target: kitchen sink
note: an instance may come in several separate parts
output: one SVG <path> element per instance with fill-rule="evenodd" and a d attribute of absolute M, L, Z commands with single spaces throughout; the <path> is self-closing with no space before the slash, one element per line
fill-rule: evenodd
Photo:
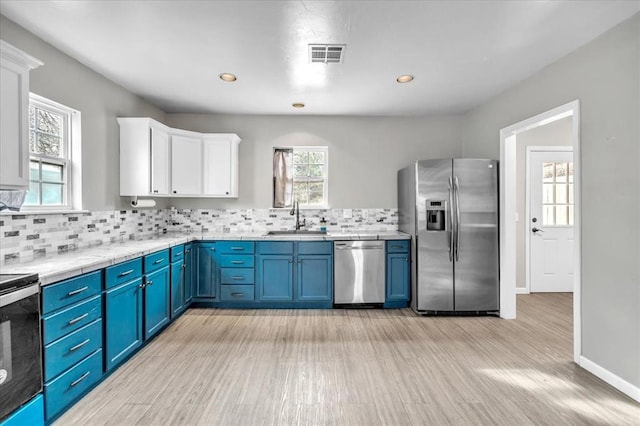
<path fill-rule="evenodd" d="M 326 231 L 314 230 L 281 230 L 277 231 L 268 231 L 266 235 L 270 235 L 274 236 L 279 235 L 326 235 L 327 233 Z"/>

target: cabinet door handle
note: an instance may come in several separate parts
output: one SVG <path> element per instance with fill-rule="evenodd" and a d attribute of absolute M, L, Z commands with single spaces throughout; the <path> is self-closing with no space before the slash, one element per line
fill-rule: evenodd
<path fill-rule="evenodd" d="M 190 253 L 191 250 L 190 249 L 186 249 L 185 251 L 186 253 Z"/>
<path fill-rule="evenodd" d="M 80 316 L 68 321 L 68 325 L 72 325 L 82 320 L 87 317 L 88 317 L 89 313 L 84 313 L 84 314 Z"/>
<path fill-rule="evenodd" d="M 181 265 L 182 267 L 182 269 L 186 269 L 186 264 Z"/>
<path fill-rule="evenodd" d="M 90 342 L 90 339 L 86 339 L 86 340 L 80 343 L 75 346 L 71 347 L 69 350 L 69 352 L 72 352 L 77 350 L 84 346 Z"/>
<path fill-rule="evenodd" d="M 164 258 L 160 258 L 162 259 L 159 259 L 153 262 L 154 265 L 158 264 L 164 261 Z"/>
<path fill-rule="evenodd" d="M 145 287 L 145 284 L 143 283 L 139 285 L 138 288 L 142 288 L 141 289 Z"/>
<path fill-rule="evenodd" d="M 72 296 L 76 295 L 85 291 L 90 287 L 86 286 L 69 292 L 68 292 L 67 296 Z"/>
<path fill-rule="evenodd" d="M 149 281 L 146 282 L 146 286 L 150 286 L 154 283 L 153 282 L 149 280 Z"/>
<path fill-rule="evenodd" d="M 239 296 L 243 296 L 244 293 L 239 292 L 238 292 L 231 293 L 231 296 L 237 297 Z"/>
<path fill-rule="evenodd" d="M 88 371 L 81 376 L 81 377 L 74 381 L 69 385 L 72 387 L 74 387 L 84 380 L 90 375 L 90 371 Z"/>
<path fill-rule="evenodd" d="M 235 264 L 242 264 L 245 262 L 243 261 L 238 260 L 234 260 L 230 263 Z"/>
<path fill-rule="evenodd" d="M 210 248 L 211 251 L 215 251 L 215 248 Z"/>
<path fill-rule="evenodd" d="M 128 275 L 134 272 L 134 269 L 130 269 L 130 270 L 125 271 L 119 274 L 118 277 L 123 277 Z"/>

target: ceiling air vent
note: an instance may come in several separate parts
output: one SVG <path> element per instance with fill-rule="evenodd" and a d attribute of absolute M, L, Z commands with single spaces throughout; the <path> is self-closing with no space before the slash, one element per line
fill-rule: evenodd
<path fill-rule="evenodd" d="M 309 44 L 309 55 L 311 63 L 343 63 L 344 50 L 347 45 L 341 44 Z"/>

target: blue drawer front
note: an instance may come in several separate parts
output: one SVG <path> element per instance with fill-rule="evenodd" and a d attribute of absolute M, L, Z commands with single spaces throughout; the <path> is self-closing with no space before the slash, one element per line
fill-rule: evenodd
<path fill-rule="evenodd" d="M 391 240 L 387 241 L 387 252 L 390 253 L 405 253 L 409 252 L 410 242 L 409 240 Z"/>
<path fill-rule="evenodd" d="M 145 256 L 144 259 L 144 271 L 146 275 L 161 268 L 169 266 L 169 250 L 168 249 Z"/>
<path fill-rule="evenodd" d="M 258 242 L 258 254 L 293 254 L 294 247 L 294 243 L 289 241 L 284 242 Z"/>
<path fill-rule="evenodd" d="M 138 258 L 132 260 L 114 265 L 106 268 L 105 273 L 105 285 L 106 289 L 110 289 L 119 285 L 136 279 L 142 276 L 142 258 Z"/>
<path fill-rule="evenodd" d="M 253 254 L 255 251 L 255 245 L 253 241 L 217 241 L 218 252 L 226 254 L 235 254 L 233 253 L 242 254 Z"/>
<path fill-rule="evenodd" d="M 102 287 L 102 271 L 98 271 L 82 276 L 43 287 L 42 294 L 43 315 L 56 310 L 65 307 L 82 300 L 101 293 Z"/>
<path fill-rule="evenodd" d="M 99 319 L 88 325 L 44 347 L 44 353 L 45 359 L 44 366 L 44 381 L 48 382 L 70 367 L 98 349 L 102 347 L 102 320 Z"/>
<path fill-rule="evenodd" d="M 100 349 L 54 380 L 44 386 L 44 392 L 46 404 L 46 419 L 49 420 L 55 416 L 66 407 L 85 392 L 101 378 L 102 374 L 102 351 Z"/>
<path fill-rule="evenodd" d="M 219 255 L 219 266 L 223 268 L 227 267 L 234 268 L 254 268 L 254 255 Z"/>
<path fill-rule="evenodd" d="M 39 394 L 18 409 L 8 417 L 4 421 L 0 422 L 0 426 L 44 426 L 44 399 L 42 394 Z"/>
<path fill-rule="evenodd" d="M 221 301 L 252 301 L 255 299 L 254 294 L 254 285 L 221 285 Z"/>
<path fill-rule="evenodd" d="M 221 268 L 221 284 L 254 284 L 254 268 Z"/>
<path fill-rule="evenodd" d="M 102 316 L 101 301 L 101 297 L 97 296 L 86 301 L 66 309 L 44 317 L 43 320 L 43 340 L 45 345 L 94 321 Z"/>
<path fill-rule="evenodd" d="M 175 262 L 180 261 L 184 258 L 184 245 L 177 245 L 179 246 L 172 247 L 170 250 L 170 256 L 171 262 Z"/>
<path fill-rule="evenodd" d="M 333 241 L 323 241 L 317 242 L 297 242 L 298 250 L 298 254 L 332 254 L 333 246 Z"/>

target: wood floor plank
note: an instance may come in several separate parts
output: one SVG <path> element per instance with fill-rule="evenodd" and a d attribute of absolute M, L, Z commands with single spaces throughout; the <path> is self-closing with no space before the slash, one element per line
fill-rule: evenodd
<path fill-rule="evenodd" d="M 572 362 L 572 294 L 535 294 L 518 296 L 518 320 L 506 320 L 490 317 L 420 317 L 408 310 L 237 310 L 191 309 L 57 421 L 56 425 L 350 425 L 638 425 L 640 405 Z"/>

